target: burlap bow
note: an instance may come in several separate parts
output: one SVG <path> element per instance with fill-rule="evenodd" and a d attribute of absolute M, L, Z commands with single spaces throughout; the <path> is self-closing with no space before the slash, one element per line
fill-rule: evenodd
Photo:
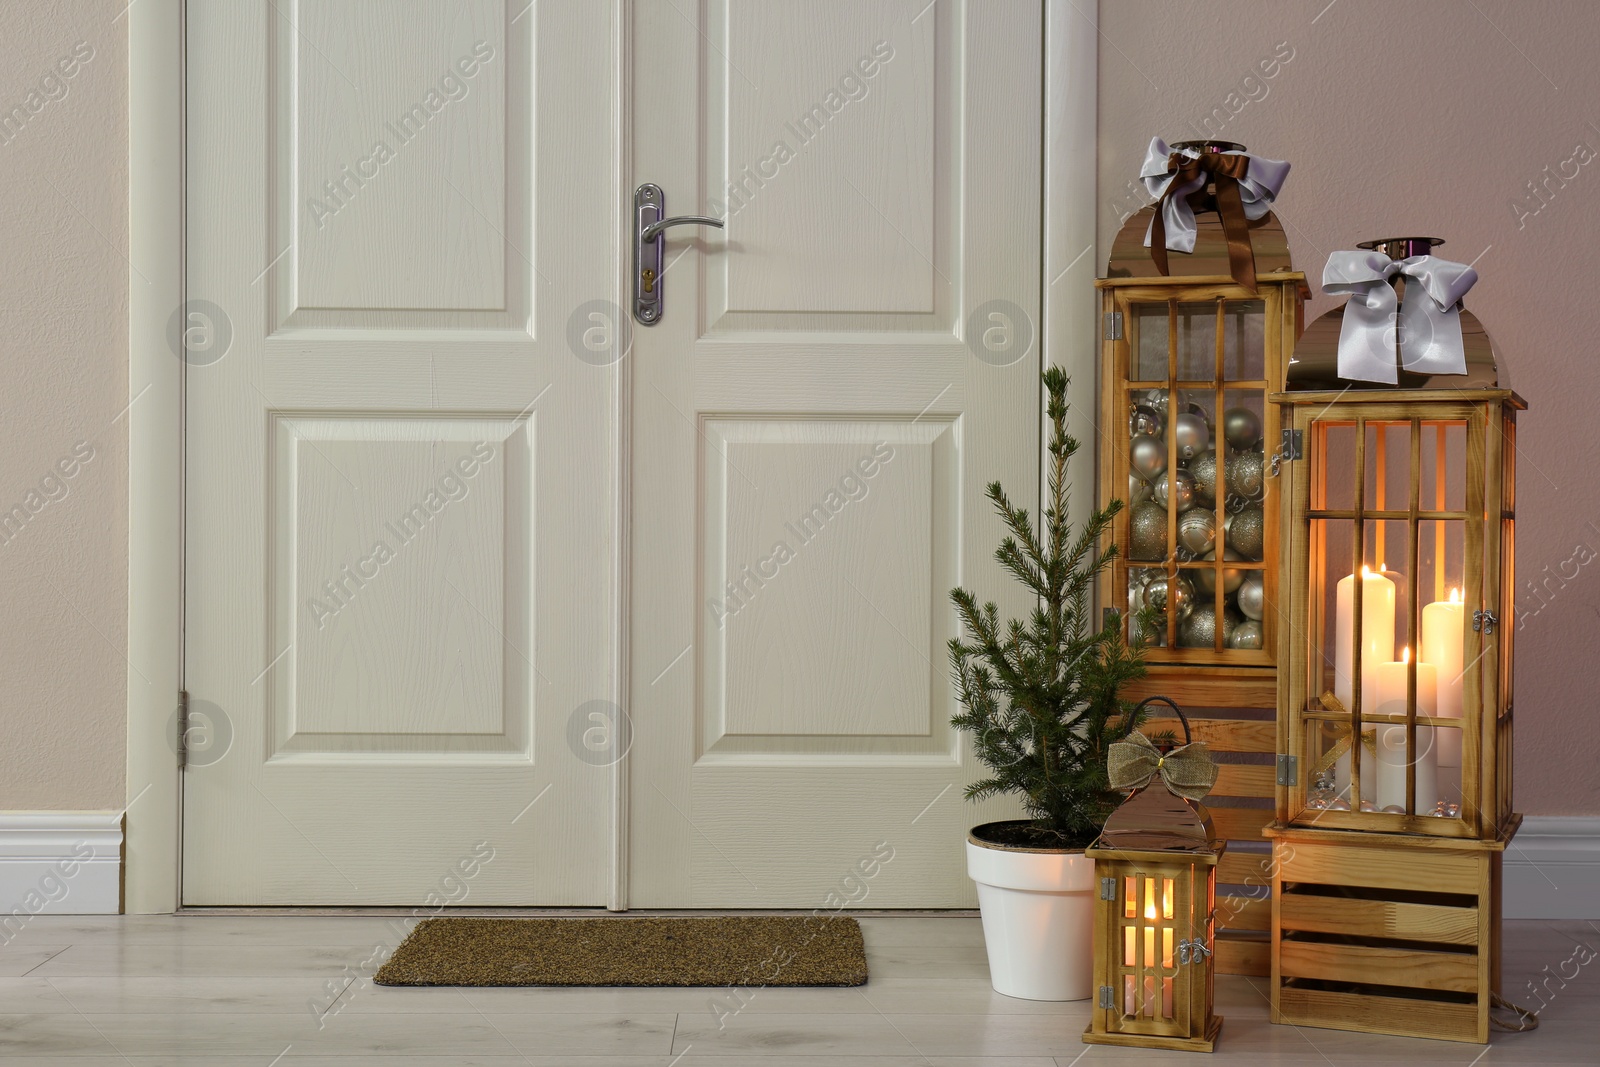
<path fill-rule="evenodd" d="M 1108 752 L 1108 775 L 1111 787 L 1120 790 L 1135 790 L 1144 788 L 1158 775 L 1166 788 L 1175 795 L 1191 801 L 1198 801 L 1209 793 L 1215 783 L 1218 772 L 1204 742 L 1195 742 L 1177 747 L 1164 754 L 1143 734 L 1133 733 L 1128 739 L 1110 744 Z"/>
<path fill-rule="evenodd" d="M 1144 243 L 1151 249 L 1152 259 L 1163 276 L 1169 273 L 1167 250 L 1193 252 L 1197 231 L 1193 210 L 1187 198 L 1214 183 L 1216 192 L 1216 205 L 1227 241 L 1231 277 L 1250 293 L 1256 292 L 1255 261 L 1246 221 L 1262 218 L 1269 210 L 1291 167 L 1287 162 L 1254 157 L 1242 152 L 1201 152 L 1191 147 L 1175 152 L 1158 136 L 1148 146 L 1141 176 L 1149 193 L 1159 201 Z"/>
<path fill-rule="evenodd" d="M 1342 732 L 1335 744 L 1322 755 L 1312 769 L 1312 780 L 1332 769 L 1339 759 L 1349 752 L 1352 746 L 1352 727 L 1347 723 L 1335 723 L 1335 730 Z M 1325 710 L 1341 714 L 1348 714 L 1347 710 L 1333 692 L 1329 691 L 1323 694 L 1320 701 Z M 1376 738 L 1374 732 L 1364 730 L 1362 736 L 1363 747 L 1370 753 L 1376 754 Z"/>

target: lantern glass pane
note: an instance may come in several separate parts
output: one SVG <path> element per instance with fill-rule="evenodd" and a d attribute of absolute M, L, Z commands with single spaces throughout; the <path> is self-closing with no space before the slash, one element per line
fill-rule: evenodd
<path fill-rule="evenodd" d="M 1426 420 L 1421 425 L 1421 443 L 1418 472 L 1420 506 L 1423 511 L 1462 511 L 1465 507 L 1466 477 L 1466 423 L 1460 420 Z"/>
<path fill-rule="evenodd" d="M 1135 967 L 1137 962 L 1136 931 L 1134 926 L 1125 926 L 1124 931 L 1124 967 Z"/>
<path fill-rule="evenodd" d="M 1126 326 L 1130 348 L 1131 375 L 1134 380 L 1149 382 L 1168 380 L 1169 360 L 1169 310 L 1166 301 L 1157 303 L 1139 303 L 1131 306 Z"/>
<path fill-rule="evenodd" d="M 1311 506 L 1312 510 L 1335 510 L 1348 511 L 1354 507 L 1355 494 L 1356 428 L 1354 422 L 1326 422 L 1313 425 L 1310 453 L 1317 461 L 1312 473 Z"/>
<path fill-rule="evenodd" d="M 1198 302 L 1181 302 L 1177 304 L 1177 379 L 1184 381 L 1211 381 L 1216 377 L 1218 362 L 1217 356 L 1218 334 L 1218 304 L 1213 301 Z"/>
<path fill-rule="evenodd" d="M 1136 918 L 1138 914 L 1138 902 L 1137 877 L 1128 876 L 1123 879 L 1125 884 L 1124 895 L 1124 918 Z"/>
<path fill-rule="evenodd" d="M 1409 510 L 1411 457 L 1409 422 L 1387 422 L 1369 421 L 1365 424 L 1364 473 L 1364 511 L 1369 514 L 1376 512 L 1405 512 Z"/>
<path fill-rule="evenodd" d="M 1136 640 L 1142 636 L 1149 645 L 1162 646 L 1166 644 L 1166 629 L 1164 619 L 1168 603 L 1169 589 L 1164 569 L 1156 567 L 1136 567 L 1128 569 L 1128 634 L 1130 640 Z M 1135 615 L 1148 603 L 1160 607 L 1149 633 L 1141 635 Z M 1179 590 L 1179 607 L 1182 611 L 1184 591 L 1189 587 L 1180 583 L 1174 583 Z"/>
<path fill-rule="evenodd" d="M 1162 1018 L 1169 1020 L 1173 1018 L 1174 1000 L 1173 996 L 1174 988 L 1174 978 L 1165 976 L 1162 980 Z"/>
<path fill-rule="evenodd" d="M 1265 376 L 1264 341 L 1265 301 L 1260 300 L 1225 301 L 1223 315 L 1223 341 L 1224 375 L 1229 381 L 1262 380 Z"/>

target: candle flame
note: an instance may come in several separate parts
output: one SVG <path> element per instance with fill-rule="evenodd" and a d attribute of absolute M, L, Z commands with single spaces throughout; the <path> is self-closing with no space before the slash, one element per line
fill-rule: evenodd
<path fill-rule="evenodd" d="M 1151 921 L 1157 921 L 1160 917 L 1153 895 L 1147 898 L 1147 904 L 1145 910 L 1145 919 Z"/>
<path fill-rule="evenodd" d="M 1457 587 L 1451 589 L 1450 594 L 1450 602 L 1458 604 L 1462 602 L 1462 595 L 1461 590 Z"/>
<path fill-rule="evenodd" d="M 1363 564 L 1361 570 L 1363 578 L 1369 577 L 1372 575 L 1372 571 L 1367 565 Z"/>
<path fill-rule="evenodd" d="M 1410 663 L 1410 651 L 1409 647 L 1404 648 L 1401 663 Z"/>

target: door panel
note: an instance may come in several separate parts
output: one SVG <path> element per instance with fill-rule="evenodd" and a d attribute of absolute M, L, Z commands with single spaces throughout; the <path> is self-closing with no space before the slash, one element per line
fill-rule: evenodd
<path fill-rule="evenodd" d="M 585 300 L 617 289 L 616 10 L 586 0 L 349 2 L 191 4 L 188 11 L 189 324 L 210 323 L 219 342 L 187 357 L 186 678 L 193 705 L 215 743 L 192 754 L 185 779 L 184 904 L 423 904 L 441 892 L 457 904 L 604 904 L 608 896 L 613 813 L 610 760 L 584 740 L 606 722 L 615 683 L 616 366 L 572 346 L 568 322 Z"/>
<path fill-rule="evenodd" d="M 944 649 L 956 626 L 946 593 L 963 582 L 1014 613 L 1025 607 L 991 559 L 1001 531 L 981 492 L 995 478 L 1026 500 L 1037 486 L 1040 252 L 1041 6 L 886 0 L 774 5 L 707 1 L 695 13 L 663 1 L 635 6 L 633 179 L 662 185 L 668 214 L 711 213 L 726 217 L 726 231 L 669 230 L 662 322 L 634 330 L 632 430 L 632 477 L 631 904 L 650 907 L 829 906 L 840 898 L 878 908 L 971 906 L 961 847 L 968 825 L 1013 813 L 1009 804 L 966 805 L 960 791 L 978 773 L 966 744 L 947 725 L 954 708 Z"/>

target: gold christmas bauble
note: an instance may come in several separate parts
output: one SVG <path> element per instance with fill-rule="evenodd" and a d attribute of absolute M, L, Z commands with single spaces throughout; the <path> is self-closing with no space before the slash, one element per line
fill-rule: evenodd
<path fill-rule="evenodd" d="M 1218 481 L 1217 460 L 1216 453 L 1210 449 L 1197 455 L 1186 463 L 1186 468 L 1194 479 L 1194 488 L 1196 499 L 1199 503 L 1209 507 L 1215 502 Z"/>
<path fill-rule="evenodd" d="M 1152 501 L 1145 501 L 1135 505 L 1130 511 L 1130 538 L 1129 559 L 1144 561 L 1164 560 L 1168 554 L 1167 527 L 1167 511 Z"/>
<path fill-rule="evenodd" d="M 1229 635 L 1227 641 L 1228 648 L 1246 650 L 1260 650 L 1263 646 L 1263 637 L 1262 622 L 1252 619 L 1244 619 L 1237 624 Z"/>
<path fill-rule="evenodd" d="M 1212 648 L 1216 631 L 1216 614 L 1213 606 L 1201 604 L 1195 607 L 1186 618 L 1179 623 L 1178 642 L 1179 647 Z M 1225 611 L 1223 618 L 1223 646 L 1228 648 L 1228 640 L 1238 620 Z"/>
<path fill-rule="evenodd" d="M 1259 572 L 1253 572 L 1247 576 L 1239 587 L 1236 599 L 1238 607 L 1242 614 L 1252 620 L 1261 620 L 1264 615 L 1264 576 Z"/>
<path fill-rule="evenodd" d="M 1260 506 L 1251 506 L 1240 511 L 1233 516 L 1227 532 L 1227 544 L 1238 552 L 1245 560 L 1258 561 L 1262 559 L 1264 539 L 1264 515 Z"/>
<path fill-rule="evenodd" d="M 1226 484 L 1230 498 L 1242 501 L 1256 501 L 1262 498 L 1264 491 L 1264 458 L 1261 452 L 1241 452 L 1230 455 L 1226 461 Z"/>
<path fill-rule="evenodd" d="M 1165 443 L 1156 437 L 1148 434 L 1141 434 L 1130 439 L 1129 464 L 1132 472 L 1147 481 L 1153 482 L 1165 469 L 1167 460 Z"/>
<path fill-rule="evenodd" d="M 1210 568 L 1192 571 L 1197 589 L 1210 598 L 1215 593 L 1215 571 Z M 1238 568 L 1222 568 L 1224 593 L 1230 595 L 1240 588 L 1245 579 L 1245 572 Z M 1224 548 L 1224 560 L 1241 560 L 1239 554 L 1230 548 Z M 1205 554 L 1204 559 L 1215 560 L 1215 550 Z"/>
<path fill-rule="evenodd" d="M 1178 415 L 1174 421 L 1174 438 L 1176 451 L 1179 458 L 1186 461 L 1208 449 L 1211 435 L 1204 416 L 1193 412 L 1185 412 Z"/>
<path fill-rule="evenodd" d="M 1212 550 L 1215 544 L 1215 518 L 1211 511 L 1203 508 L 1196 507 L 1179 514 L 1177 525 L 1177 537 L 1180 545 L 1195 557 L 1199 557 Z"/>
<path fill-rule="evenodd" d="M 1154 483 L 1153 490 L 1154 499 L 1164 507 L 1174 507 L 1180 512 L 1186 511 L 1193 505 L 1195 498 L 1194 479 L 1192 474 L 1186 470 L 1174 468 L 1167 471 Z"/>

